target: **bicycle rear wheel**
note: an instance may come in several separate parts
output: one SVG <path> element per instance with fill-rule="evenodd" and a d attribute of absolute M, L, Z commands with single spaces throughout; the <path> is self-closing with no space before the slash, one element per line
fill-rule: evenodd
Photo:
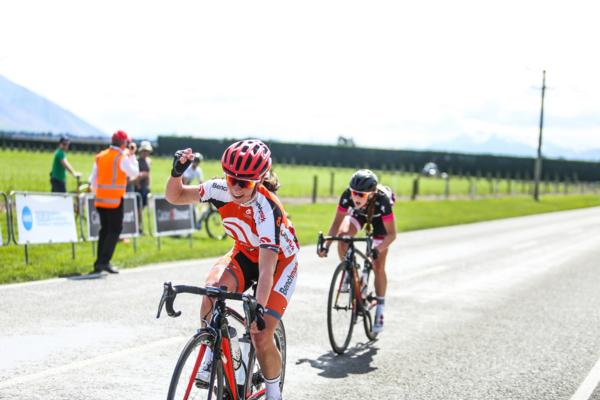
<path fill-rule="evenodd" d="M 212 341 L 212 336 L 206 332 L 201 331 L 192 337 L 185 346 L 179 358 L 172 376 L 167 399 L 170 400 L 193 400 L 208 399 L 219 400 L 232 399 L 231 393 L 226 385 L 221 360 L 213 360 L 213 366 L 209 382 L 202 384 L 196 380 L 196 375 L 201 363 L 205 348 L 210 345 Z"/>
<path fill-rule="evenodd" d="M 354 273 L 354 269 L 348 267 L 345 261 L 338 265 L 332 277 L 328 299 L 327 320 L 329 338 L 333 351 L 339 354 L 343 354 L 349 344 L 356 319 L 356 303 L 354 297 L 354 280 L 352 276 Z"/>
<path fill-rule="evenodd" d="M 377 303 L 374 282 L 374 275 L 370 269 L 366 274 L 363 274 L 363 279 L 366 279 L 366 282 L 362 282 L 362 297 L 361 302 L 362 306 L 363 322 L 366 336 L 371 340 L 375 340 L 377 336 L 377 332 L 373 332 L 373 323 L 375 319 L 375 314 Z"/>
<path fill-rule="evenodd" d="M 205 223 L 206 223 L 206 229 L 208 234 L 211 238 L 219 240 L 223 240 L 226 236 L 225 230 L 224 230 L 220 214 L 215 210 L 210 210 L 207 215 Z"/>

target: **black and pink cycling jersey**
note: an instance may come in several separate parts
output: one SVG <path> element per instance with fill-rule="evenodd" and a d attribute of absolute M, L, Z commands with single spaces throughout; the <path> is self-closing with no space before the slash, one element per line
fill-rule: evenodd
<path fill-rule="evenodd" d="M 378 187 L 374 199 L 375 203 L 372 217 L 373 233 L 374 237 L 379 237 L 387 235 L 387 230 L 385 229 L 384 222 L 390 221 L 394 220 L 393 208 L 394 200 L 394 196 L 390 189 L 386 187 Z M 367 222 L 367 206 L 359 209 L 355 209 L 355 204 L 352 199 L 349 187 L 341 195 L 337 210 L 341 213 L 347 213 L 352 219 L 353 224 L 360 230 Z"/>

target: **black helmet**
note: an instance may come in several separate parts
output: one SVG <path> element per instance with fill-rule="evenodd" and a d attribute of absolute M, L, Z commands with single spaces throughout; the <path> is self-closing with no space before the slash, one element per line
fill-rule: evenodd
<path fill-rule="evenodd" d="M 349 184 L 350 188 L 356 191 L 363 192 L 370 192 L 375 190 L 378 183 L 378 179 L 376 175 L 371 171 L 367 169 L 361 169 L 354 173 L 351 179 Z"/>

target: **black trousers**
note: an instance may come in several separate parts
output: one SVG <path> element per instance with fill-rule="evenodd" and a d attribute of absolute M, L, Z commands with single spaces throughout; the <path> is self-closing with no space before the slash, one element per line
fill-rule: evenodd
<path fill-rule="evenodd" d="M 51 177 L 51 192 L 67 193 L 66 192 L 66 182 Z"/>
<path fill-rule="evenodd" d="M 94 265 L 96 269 L 109 265 L 123 228 L 123 218 L 124 214 L 123 207 L 123 200 L 121 200 L 120 205 L 116 208 L 104 208 L 96 207 L 100 217 L 101 228 L 99 232 L 98 247 L 98 252 L 96 261 Z"/>

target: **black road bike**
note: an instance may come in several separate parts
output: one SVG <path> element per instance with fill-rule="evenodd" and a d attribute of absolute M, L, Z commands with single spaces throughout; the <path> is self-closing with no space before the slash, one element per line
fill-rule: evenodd
<path fill-rule="evenodd" d="M 177 295 L 183 293 L 208 296 L 215 300 L 210 322 L 206 327 L 198 330 L 187 343 L 181 353 L 174 370 L 168 392 L 167 400 L 194 400 L 198 399 L 233 400 L 262 399 L 265 395 L 265 384 L 250 337 L 250 323 L 255 319 L 256 301 L 252 295 L 228 292 L 226 287 L 173 286 L 169 282 L 164 284 L 164 288 L 158 309 L 157 318 L 159 318 L 164 304 L 169 317 L 179 317 L 182 312 L 174 310 L 173 304 Z M 286 346 L 286 337 L 283 324 L 280 320 L 274 335 L 276 345 L 281 354 L 282 366 L 280 385 L 282 390 L 285 376 Z M 209 382 L 202 382 L 196 378 L 207 347 L 213 350 Z M 226 305 L 226 300 L 242 301 L 245 317 Z M 247 353 L 235 344 L 238 339 L 232 335 L 244 331 L 243 336 L 239 338 L 239 343 L 247 343 Z"/>
<path fill-rule="evenodd" d="M 318 237 L 317 252 L 324 250 L 324 241 L 342 241 L 348 244 L 348 248 L 342 261 L 335 270 L 331 281 L 327 305 L 327 321 L 329 338 L 333 351 L 339 354 L 343 354 L 347 348 L 351 339 L 354 326 L 358 322 L 358 317 L 362 317 L 366 336 L 371 340 L 375 340 L 378 334 L 373 331 L 373 323 L 375 316 L 375 309 L 377 304 L 374 283 L 373 264 L 367 255 L 371 254 L 373 240 L 371 234 L 365 237 L 335 236 L 325 236 L 320 232 Z M 366 242 L 366 253 L 362 252 L 354 246 L 356 242 Z M 357 260 L 357 255 L 362 261 L 362 266 Z"/>

